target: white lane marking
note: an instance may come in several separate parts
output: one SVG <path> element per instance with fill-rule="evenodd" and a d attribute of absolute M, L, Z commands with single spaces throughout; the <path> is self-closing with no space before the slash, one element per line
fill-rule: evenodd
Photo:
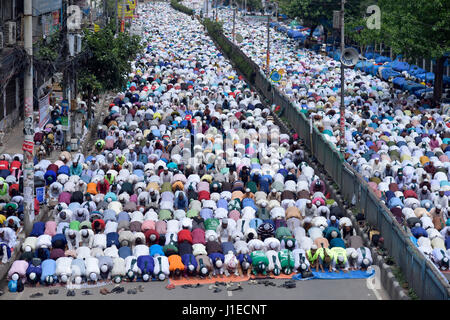
<path fill-rule="evenodd" d="M 227 289 L 227 293 L 230 298 L 232 295 L 232 291 L 228 291 Z"/>
<path fill-rule="evenodd" d="M 371 289 L 374 293 L 377 299 L 378 300 L 382 300 L 382 298 L 380 294 L 378 293 L 378 289 Z"/>

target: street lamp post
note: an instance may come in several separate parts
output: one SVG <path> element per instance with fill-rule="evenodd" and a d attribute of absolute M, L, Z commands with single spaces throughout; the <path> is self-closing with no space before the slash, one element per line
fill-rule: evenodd
<path fill-rule="evenodd" d="M 33 110 L 33 64 L 32 21 L 32 0 L 24 0 L 24 48 L 30 62 L 24 75 L 24 141 L 23 148 L 24 154 L 23 175 L 24 207 L 24 229 L 27 236 L 31 231 L 34 218 L 34 170 L 33 157 L 34 145 L 33 141 L 34 135 Z"/>
<path fill-rule="evenodd" d="M 266 73 L 269 77 L 270 69 L 270 21 L 271 19 L 270 18 L 273 13 L 276 6 L 276 4 L 272 3 L 268 2 L 270 3 L 267 3 L 265 8 L 267 16 L 268 16 L 267 25 L 267 42 L 266 61 Z"/>
<path fill-rule="evenodd" d="M 267 27 L 267 42 L 266 59 L 266 74 L 269 75 L 270 71 L 270 14 L 268 14 Z"/>
<path fill-rule="evenodd" d="M 345 114 L 344 91 L 345 87 L 344 72 L 344 65 L 341 61 L 341 92 L 340 115 L 340 150 L 343 155 L 345 148 Z M 340 24 L 341 32 L 341 56 L 344 52 L 345 48 L 345 39 L 344 18 L 345 0 L 341 0 Z"/>
<path fill-rule="evenodd" d="M 234 1 L 231 6 L 231 7 L 233 11 L 233 19 L 232 36 L 232 40 L 234 44 L 235 42 L 235 24 L 236 8 L 236 4 Z"/>

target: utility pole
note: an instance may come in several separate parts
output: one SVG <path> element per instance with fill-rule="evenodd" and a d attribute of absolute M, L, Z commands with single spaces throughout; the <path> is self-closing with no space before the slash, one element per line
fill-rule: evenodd
<path fill-rule="evenodd" d="M 345 115 L 344 92 L 345 88 L 344 71 L 344 66 L 341 61 L 341 92 L 340 115 L 340 150 L 343 155 L 345 148 Z M 345 35 L 344 20 L 345 0 L 341 0 L 340 24 L 341 32 L 341 57 L 345 49 L 345 38 L 344 40 Z"/>
<path fill-rule="evenodd" d="M 71 66 L 64 70 L 66 88 L 65 89 L 65 97 L 67 101 L 68 105 L 67 115 L 68 119 L 68 125 L 67 130 L 65 136 L 65 140 L 66 146 L 71 146 L 71 88 L 72 84 L 71 73 Z M 70 54 L 69 29 L 66 23 L 65 42 L 67 45 L 67 49 L 65 55 L 66 61 L 70 61 Z M 68 14 L 69 16 L 68 8 L 70 4 L 70 0 L 65 0 L 65 17 L 67 20 Z M 75 37 L 72 34 L 73 44 L 75 46 Z M 73 49 L 75 52 L 75 48 Z"/>
<path fill-rule="evenodd" d="M 122 15 L 121 28 L 121 32 L 125 32 L 125 16 L 126 4 L 125 0 L 123 0 L 122 3 Z M 122 27 L 123 25 L 123 29 Z"/>
<path fill-rule="evenodd" d="M 116 32 L 116 36 L 118 33 L 118 0 L 115 0 L 115 20 Z"/>
<path fill-rule="evenodd" d="M 33 54 L 32 31 L 32 0 L 24 0 L 24 48 L 27 54 L 29 61 L 28 70 L 26 70 L 24 77 L 24 147 L 23 179 L 24 201 L 24 229 L 27 236 L 31 231 L 34 218 L 34 165 L 33 161 L 34 147 L 34 132 L 33 109 Z"/>
<path fill-rule="evenodd" d="M 268 77 L 270 73 L 270 18 L 271 12 L 268 13 L 267 26 L 267 43 L 266 62 L 266 73 Z"/>
<path fill-rule="evenodd" d="M 235 43 L 235 22 L 236 8 L 233 8 L 233 26 L 232 33 L 233 43 Z"/>

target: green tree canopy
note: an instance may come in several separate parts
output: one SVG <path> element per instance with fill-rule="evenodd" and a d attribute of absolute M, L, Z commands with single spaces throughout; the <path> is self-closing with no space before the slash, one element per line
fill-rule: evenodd
<path fill-rule="evenodd" d="M 88 52 L 87 57 L 77 66 L 78 72 L 78 86 L 88 99 L 89 118 L 91 113 L 90 104 L 90 99 L 92 94 L 96 94 L 111 90 L 120 90 L 124 88 L 127 82 L 127 77 L 131 70 L 130 60 L 134 58 L 142 48 L 139 37 L 130 35 L 126 32 L 115 35 L 115 23 L 111 23 L 96 33 L 88 29 L 84 30 L 83 49 Z"/>
<path fill-rule="evenodd" d="M 115 28 L 113 24 L 109 24 L 98 32 L 94 32 L 90 30 L 84 30 L 85 36 L 83 40 L 83 50 L 87 50 L 89 53 L 88 57 L 78 66 L 79 71 L 79 83 L 81 90 L 86 91 L 92 90 L 94 93 L 103 92 L 109 90 L 121 90 L 126 84 L 128 74 L 131 70 L 130 60 L 136 56 L 142 48 L 139 37 L 130 35 L 127 33 L 120 33 L 115 36 Z"/>

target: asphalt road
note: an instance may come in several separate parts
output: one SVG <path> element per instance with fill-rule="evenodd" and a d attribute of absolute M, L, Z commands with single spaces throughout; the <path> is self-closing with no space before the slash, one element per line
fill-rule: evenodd
<path fill-rule="evenodd" d="M 9 293 L 5 282 L 1 287 L 4 293 L 0 298 L 0 300 L 90 300 L 94 299 L 111 300 L 243 300 L 257 300 L 261 299 L 268 300 L 334 300 L 338 299 L 347 300 L 385 300 L 390 298 L 384 290 L 373 290 L 368 288 L 366 279 L 353 279 L 351 280 L 318 280 L 296 281 L 296 288 L 288 289 L 280 286 L 287 280 L 271 280 L 277 286 L 266 286 L 262 284 L 250 284 L 246 282 L 242 282 L 242 290 L 228 292 L 225 286 L 219 285 L 221 292 L 213 293 L 214 289 L 209 289 L 210 284 L 205 284 L 197 288 L 185 288 L 178 286 L 171 290 L 166 289 L 167 281 L 162 282 L 156 281 L 148 283 L 137 282 L 131 283 L 123 283 L 119 285 L 108 284 L 100 287 L 76 289 L 74 298 L 66 296 L 68 289 L 62 286 L 44 287 L 26 287 L 22 293 Z M 99 289 L 104 288 L 111 290 L 117 286 L 124 287 L 125 291 L 121 293 L 112 293 L 103 296 Z M 38 292 L 43 293 L 41 297 L 32 298 L 29 296 Z M 58 294 L 49 295 L 50 289 L 59 289 Z M 128 289 L 138 289 L 136 294 L 127 294 Z M 84 290 L 89 290 L 93 295 L 81 295 Z M 139 291 L 138 286 L 142 284 L 143 292 Z"/>

